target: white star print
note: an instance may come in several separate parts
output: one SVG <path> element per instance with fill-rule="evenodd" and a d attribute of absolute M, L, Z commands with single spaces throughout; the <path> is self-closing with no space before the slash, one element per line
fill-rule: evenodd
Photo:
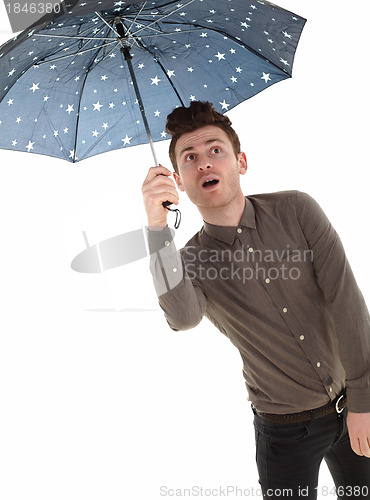
<path fill-rule="evenodd" d="M 39 90 L 39 83 L 35 84 L 34 82 L 33 85 L 29 90 L 32 90 L 33 92 L 33 93 L 37 90 Z"/>
<path fill-rule="evenodd" d="M 157 74 L 155 78 L 151 78 L 152 82 L 151 85 L 152 85 L 156 84 L 154 85 L 158 86 L 158 83 L 162 80 L 158 79 Z"/>
<path fill-rule="evenodd" d="M 266 83 L 269 81 L 271 81 L 270 74 L 270 73 L 267 74 L 263 72 L 263 77 L 262 75 L 261 79 L 264 79 Z"/>
<path fill-rule="evenodd" d="M 98 110 L 100 113 L 100 108 L 104 106 L 102 105 L 101 105 L 99 101 L 95 104 L 93 104 L 94 108 L 93 111 Z"/>
<path fill-rule="evenodd" d="M 122 140 L 124 144 L 125 145 L 129 144 L 130 146 L 130 142 L 132 138 L 133 137 L 128 137 L 127 133 L 126 136 L 123 140 L 122 138 Z"/>
<path fill-rule="evenodd" d="M 222 53 L 218 52 L 219 53 L 214 56 L 217 57 L 220 62 L 222 59 L 225 60 L 225 54 L 220 54 Z"/>
<path fill-rule="evenodd" d="M 34 149 L 33 146 L 35 143 L 36 142 L 33 142 L 29 141 L 28 146 L 27 144 L 26 148 L 28 151 L 29 152 Z"/>

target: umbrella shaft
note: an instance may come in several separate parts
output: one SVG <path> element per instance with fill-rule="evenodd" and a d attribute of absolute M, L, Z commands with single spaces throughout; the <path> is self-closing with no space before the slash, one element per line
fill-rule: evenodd
<path fill-rule="evenodd" d="M 119 35 L 119 40 L 121 44 L 121 52 L 123 53 L 125 61 L 127 62 L 130 73 L 133 83 L 135 92 L 139 105 L 140 110 L 148 138 L 152 153 L 155 164 L 157 167 L 158 163 L 156 156 L 149 126 L 146 116 L 140 92 L 135 75 L 131 61 L 132 57 L 130 53 L 130 48 L 125 42 L 126 37 L 123 24 L 121 20 L 118 16 L 115 20 L 115 24 L 117 31 Z"/>
<path fill-rule="evenodd" d="M 128 47 L 126 47 L 122 50 L 124 54 L 126 62 L 127 62 L 130 73 L 133 83 L 140 110 L 148 138 L 154 160 L 156 167 L 158 163 L 156 156 L 149 126 L 146 116 L 144 107 L 134 71 L 132 65 Z M 128 53 L 128 56 L 125 54 Z"/>

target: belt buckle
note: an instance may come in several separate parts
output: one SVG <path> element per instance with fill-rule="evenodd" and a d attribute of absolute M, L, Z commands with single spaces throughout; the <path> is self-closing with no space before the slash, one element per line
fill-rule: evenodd
<path fill-rule="evenodd" d="M 344 407 L 340 409 L 339 406 L 338 406 L 341 399 L 344 398 L 344 395 L 341 395 L 338 399 L 335 405 L 335 408 L 338 414 L 342 413 L 345 408 L 346 407 Z"/>

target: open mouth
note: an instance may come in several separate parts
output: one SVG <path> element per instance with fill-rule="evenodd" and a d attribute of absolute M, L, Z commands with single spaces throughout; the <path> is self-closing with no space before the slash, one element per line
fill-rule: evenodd
<path fill-rule="evenodd" d="M 215 179 L 207 179 L 202 185 L 203 188 L 206 189 L 211 189 L 219 183 L 219 180 Z"/>

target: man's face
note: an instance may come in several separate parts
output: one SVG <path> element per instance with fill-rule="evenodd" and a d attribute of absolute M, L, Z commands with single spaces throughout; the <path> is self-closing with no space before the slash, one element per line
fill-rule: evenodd
<path fill-rule="evenodd" d="M 180 190 L 186 192 L 190 200 L 200 208 L 212 208 L 226 206 L 240 193 L 240 174 L 245 174 L 247 167 L 246 155 L 240 152 L 236 158 L 230 139 L 226 132 L 217 126 L 209 125 L 188 133 L 183 134 L 176 143 L 175 152 L 179 173 L 173 175 Z"/>

